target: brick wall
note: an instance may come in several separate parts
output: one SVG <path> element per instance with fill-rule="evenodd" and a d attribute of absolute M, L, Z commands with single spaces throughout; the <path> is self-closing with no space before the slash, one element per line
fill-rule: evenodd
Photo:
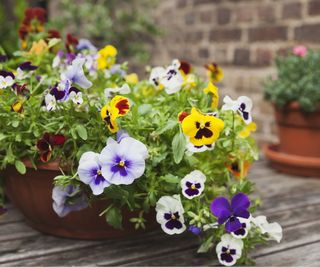
<path fill-rule="evenodd" d="M 204 74 L 204 70 L 200 67 L 211 60 L 221 64 L 225 72 L 225 77 L 221 85 L 221 94 L 229 94 L 234 98 L 242 94 L 250 96 L 254 101 L 254 118 L 258 125 L 258 131 L 256 135 L 260 142 L 273 142 L 277 140 L 273 116 L 273 110 L 270 104 L 263 100 L 263 88 L 261 83 L 265 77 L 275 72 L 272 60 L 277 53 L 282 53 L 296 44 L 304 44 L 311 48 L 320 47 L 320 0 L 208 0 L 161 0 L 157 9 L 154 10 L 153 15 L 158 23 L 166 32 L 165 36 L 157 39 L 152 49 L 152 58 L 151 63 L 155 65 L 168 64 L 173 57 L 188 61 L 197 67 L 198 71 Z"/>

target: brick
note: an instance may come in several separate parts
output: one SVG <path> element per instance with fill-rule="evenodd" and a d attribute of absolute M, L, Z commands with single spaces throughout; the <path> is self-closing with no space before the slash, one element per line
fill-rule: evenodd
<path fill-rule="evenodd" d="M 206 23 L 210 23 L 214 20 L 213 19 L 215 16 L 211 10 L 205 10 L 207 11 L 203 11 L 199 12 L 199 18 L 201 22 Z"/>
<path fill-rule="evenodd" d="M 195 17 L 194 13 L 190 13 L 192 12 L 188 13 L 185 15 L 185 24 L 188 25 L 193 25 L 195 22 Z"/>
<path fill-rule="evenodd" d="M 214 56 L 211 61 L 214 62 L 216 62 L 220 64 L 224 63 L 228 63 L 227 52 L 228 52 L 227 48 L 215 48 L 211 54 L 214 55 Z"/>
<path fill-rule="evenodd" d="M 286 27 L 282 26 L 267 26 L 263 27 L 251 28 L 249 31 L 249 41 L 253 42 L 258 41 L 267 41 L 282 40 L 286 40 L 287 38 L 287 31 Z"/>
<path fill-rule="evenodd" d="M 218 24 L 222 25 L 226 24 L 230 22 L 231 14 L 231 13 L 230 9 L 226 8 L 221 8 L 217 10 L 217 20 Z"/>
<path fill-rule="evenodd" d="M 301 18 L 302 14 L 302 7 L 301 3 L 297 3 L 299 2 L 295 3 L 288 3 L 283 5 L 282 10 L 282 18 L 285 19 L 297 19 Z"/>
<path fill-rule="evenodd" d="M 275 18 L 275 10 L 273 6 L 268 6 L 264 5 L 266 6 L 259 6 L 257 10 L 258 19 L 259 21 L 270 22 L 274 22 Z"/>
<path fill-rule="evenodd" d="M 178 0 L 176 4 L 177 8 L 182 8 L 186 7 L 187 4 L 187 0 Z"/>
<path fill-rule="evenodd" d="M 267 49 L 257 49 L 256 54 L 256 65 L 261 66 L 269 66 L 272 62 L 273 58 L 273 54 L 271 50 Z"/>
<path fill-rule="evenodd" d="M 308 11 L 309 15 L 319 15 L 320 13 L 320 1 L 318 0 L 313 0 L 309 2 L 308 7 Z"/>
<path fill-rule="evenodd" d="M 306 41 L 313 42 L 319 42 L 320 40 L 320 24 L 318 23 L 319 24 L 314 24 L 304 25 L 296 28 L 295 31 L 295 40 L 306 42 Z"/>
<path fill-rule="evenodd" d="M 200 48 L 198 52 L 199 57 L 202 58 L 209 58 L 209 52 L 207 48 Z"/>
<path fill-rule="evenodd" d="M 203 32 L 197 31 L 199 32 L 193 31 L 189 32 L 187 32 L 185 36 L 185 41 L 190 42 L 198 42 L 202 40 L 203 38 Z"/>
<path fill-rule="evenodd" d="M 241 38 L 241 30 L 239 29 L 214 29 L 216 30 L 211 30 L 210 35 L 210 41 L 222 42 L 229 41 L 239 41 Z"/>
<path fill-rule="evenodd" d="M 254 9 L 250 6 L 243 6 L 245 7 L 240 7 L 235 9 L 235 13 L 236 21 L 239 22 L 249 22 L 253 21 L 254 15 Z"/>
<path fill-rule="evenodd" d="M 236 65 L 240 66 L 249 65 L 250 63 L 250 53 L 249 49 L 247 49 L 237 48 L 234 53 L 234 57 L 233 64 Z"/>

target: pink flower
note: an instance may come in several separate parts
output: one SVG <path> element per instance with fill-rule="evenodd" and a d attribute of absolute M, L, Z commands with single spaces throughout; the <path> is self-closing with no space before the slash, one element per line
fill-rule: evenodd
<path fill-rule="evenodd" d="M 299 46 L 295 46 L 293 49 L 293 54 L 300 57 L 304 57 L 307 53 L 307 49 L 306 47 L 302 45 L 297 45 Z"/>

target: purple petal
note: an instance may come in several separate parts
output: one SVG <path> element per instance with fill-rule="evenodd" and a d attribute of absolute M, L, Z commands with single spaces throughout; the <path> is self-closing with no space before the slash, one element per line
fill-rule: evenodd
<path fill-rule="evenodd" d="M 221 212 L 219 217 L 218 218 L 218 223 L 220 224 L 224 224 L 231 216 L 232 215 L 230 211 L 225 210 Z"/>
<path fill-rule="evenodd" d="M 250 213 L 246 210 L 248 209 L 237 208 L 239 209 L 237 209 L 233 211 L 233 215 L 237 217 L 240 217 L 248 219 L 250 217 Z"/>
<path fill-rule="evenodd" d="M 239 193 L 234 196 L 233 197 L 231 201 L 231 206 L 233 211 L 235 211 L 239 209 L 245 209 L 245 210 L 249 208 L 250 204 L 250 200 L 249 200 L 248 196 L 242 193 Z"/>
<path fill-rule="evenodd" d="M 230 232 L 234 232 L 240 229 L 241 227 L 242 229 L 242 224 L 240 222 L 238 218 L 234 217 L 232 217 L 225 225 L 225 227 L 226 231 L 230 233 Z"/>
<path fill-rule="evenodd" d="M 19 65 L 19 68 L 24 71 L 32 71 L 37 69 L 39 67 L 32 65 L 30 61 L 26 61 L 28 62 L 23 62 L 23 63 Z"/>
<path fill-rule="evenodd" d="M 211 212 L 217 217 L 220 217 L 222 214 L 223 213 L 225 217 L 227 215 L 225 214 L 230 214 L 229 216 L 231 216 L 231 209 L 229 202 L 226 198 L 219 196 L 221 197 L 218 197 L 212 202 L 210 208 L 211 208 Z"/>

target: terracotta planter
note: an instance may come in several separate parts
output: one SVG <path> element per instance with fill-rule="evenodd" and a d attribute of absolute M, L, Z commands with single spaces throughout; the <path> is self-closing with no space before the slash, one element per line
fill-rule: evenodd
<path fill-rule="evenodd" d="M 42 232 L 57 236 L 81 239 L 103 239 L 114 238 L 136 234 L 139 232 L 134 229 L 133 223 L 129 222 L 129 218 L 139 215 L 136 213 L 132 213 L 126 210 L 122 211 L 123 219 L 123 230 L 117 230 L 107 224 L 103 216 L 99 218 L 99 214 L 109 205 L 106 201 L 96 201 L 89 207 L 83 210 L 69 213 L 66 217 L 61 218 L 56 215 L 52 208 L 52 199 L 51 197 L 53 185 L 53 178 L 60 174 L 57 163 L 50 163 L 46 165 L 38 166 L 38 170 L 33 169 L 30 162 L 24 161 L 27 168 L 27 173 L 23 175 L 18 174 L 14 167 L 8 168 L 5 172 L 6 192 L 11 201 L 23 214 L 26 218 L 27 222 L 34 228 Z M 154 212 L 150 212 L 147 216 L 147 224 L 148 230 L 154 229 L 157 225 Z"/>
<path fill-rule="evenodd" d="M 320 106 L 316 111 L 309 113 L 302 112 L 297 102 L 295 102 L 282 109 L 275 107 L 275 115 L 278 129 L 279 141 L 280 141 L 279 145 L 268 145 L 263 148 L 266 155 L 270 160 L 273 167 L 277 170 L 291 174 L 303 176 L 311 176 L 320 177 Z"/>
<path fill-rule="evenodd" d="M 275 113 L 280 143 L 279 146 L 279 150 L 284 153 L 297 155 L 301 156 L 312 157 L 320 157 L 320 108 L 313 112 L 309 113 L 302 112 L 300 108 L 298 103 L 294 102 L 287 107 L 283 109 L 276 108 L 276 112 Z"/>

